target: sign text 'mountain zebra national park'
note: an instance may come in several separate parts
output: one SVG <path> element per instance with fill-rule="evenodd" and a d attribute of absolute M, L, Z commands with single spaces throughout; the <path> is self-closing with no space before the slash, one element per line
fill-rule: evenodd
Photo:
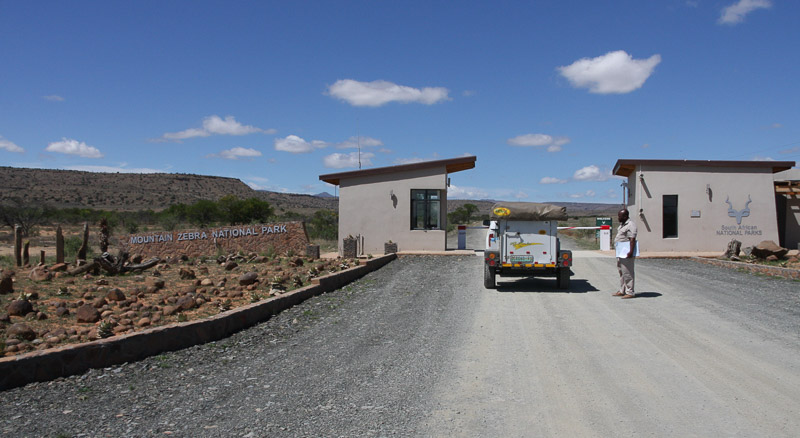
<path fill-rule="evenodd" d="M 210 229 L 171 231 L 134 234 L 121 238 L 120 244 L 124 250 L 132 254 L 163 257 L 171 255 L 186 255 L 192 257 L 204 255 L 209 256 L 217 254 L 221 251 L 234 252 L 243 251 L 261 253 L 272 251 L 279 253 L 290 251 L 301 254 L 309 243 L 304 222 L 284 222 L 286 223 L 233 226 Z"/>

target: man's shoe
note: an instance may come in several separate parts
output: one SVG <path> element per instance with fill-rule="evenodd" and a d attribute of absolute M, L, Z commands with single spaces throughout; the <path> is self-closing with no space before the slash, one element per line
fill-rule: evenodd
<path fill-rule="evenodd" d="M 637 296 L 635 295 L 627 294 L 620 297 L 623 299 L 629 299 L 634 298 Z"/>
<path fill-rule="evenodd" d="M 619 296 L 621 297 L 625 295 L 623 292 L 617 292 L 611 295 L 614 296 Z"/>

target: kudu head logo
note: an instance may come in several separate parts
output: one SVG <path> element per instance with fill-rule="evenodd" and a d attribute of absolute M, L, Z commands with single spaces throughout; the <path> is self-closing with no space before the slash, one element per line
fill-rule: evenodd
<path fill-rule="evenodd" d="M 750 212 L 749 205 L 752 202 L 748 194 L 748 200 L 746 204 L 744 209 L 738 211 L 734 209 L 732 203 L 730 202 L 728 197 L 725 202 L 729 205 L 728 214 L 729 217 L 735 217 L 737 221 L 737 225 L 741 225 L 742 217 L 749 217 Z"/>

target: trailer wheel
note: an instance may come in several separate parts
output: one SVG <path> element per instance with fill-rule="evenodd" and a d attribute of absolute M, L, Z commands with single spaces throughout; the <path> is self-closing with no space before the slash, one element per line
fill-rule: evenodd
<path fill-rule="evenodd" d="M 494 270 L 490 268 L 489 264 L 485 263 L 484 266 L 484 287 L 488 289 L 496 289 L 496 274 Z"/>
<path fill-rule="evenodd" d="M 556 273 L 557 285 L 558 289 L 570 289 L 570 268 L 559 268 Z"/>

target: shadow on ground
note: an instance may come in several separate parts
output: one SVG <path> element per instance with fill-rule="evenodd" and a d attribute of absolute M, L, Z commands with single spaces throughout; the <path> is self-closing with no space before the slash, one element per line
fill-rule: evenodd
<path fill-rule="evenodd" d="M 596 288 L 587 280 L 581 279 L 573 279 L 571 280 L 569 289 L 557 289 L 555 278 L 504 278 L 501 282 L 498 278 L 496 291 L 505 293 L 508 292 L 524 292 L 547 293 L 583 293 L 600 291 Z"/>
<path fill-rule="evenodd" d="M 655 298 L 660 297 L 663 295 L 661 293 L 655 292 L 641 292 L 643 293 L 638 293 L 636 294 L 636 298 Z"/>

